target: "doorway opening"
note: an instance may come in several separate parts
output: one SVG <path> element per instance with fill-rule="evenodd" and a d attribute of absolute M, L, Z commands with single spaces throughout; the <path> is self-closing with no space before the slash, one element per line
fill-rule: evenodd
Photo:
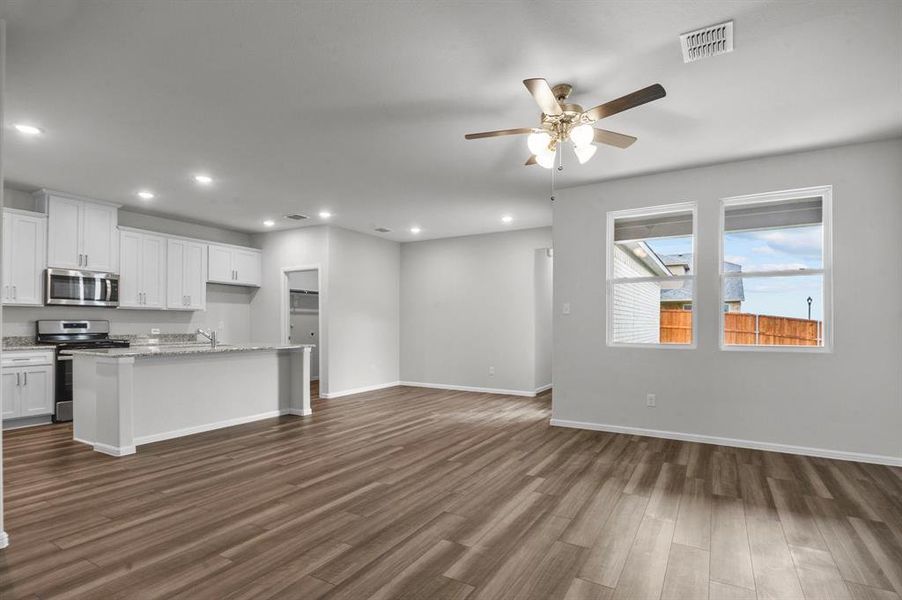
<path fill-rule="evenodd" d="M 325 339 L 322 328 L 325 296 L 323 292 L 321 269 L 317 265 L 282 268 L 282 344 L 311 344 L 315 346 L 311 351 L 310 364 L 311 398 L 317 398 L 322 393 L 327 393 L 326 371 L 323 358 L 325 354 L 322 350 Z"/>

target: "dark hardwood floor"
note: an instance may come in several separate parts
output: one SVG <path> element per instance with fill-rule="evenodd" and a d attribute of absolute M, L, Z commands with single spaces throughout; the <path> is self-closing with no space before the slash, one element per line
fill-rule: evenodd
<path fill-rule="evenodd" d="M 902 592 L 902 473 L 900 469 L 706 445 L 549 427 L 550 396 L 534 399 L 409 388 L 396 388 L 316 403 L 313 417 L 286 417 L 141 447 L 136 455 L 117 460 L 72 442 L 69 426 L 44 427 L 5 433 L 6 525 L 13 545 L 0 553 L 0 598 L 337 599 L 643 599 L 743 598 L 897 600 Z"/>

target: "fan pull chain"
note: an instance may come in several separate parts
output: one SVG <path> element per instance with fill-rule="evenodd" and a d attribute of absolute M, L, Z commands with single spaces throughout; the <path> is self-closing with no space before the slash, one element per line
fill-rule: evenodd
<path fill-rule="evenodd" d="M 549 171 L 551 171 L 551 193 L 550 198 L 551 202 L 554 202 L 555 198 L 555 168 L 553 168 Z"/>

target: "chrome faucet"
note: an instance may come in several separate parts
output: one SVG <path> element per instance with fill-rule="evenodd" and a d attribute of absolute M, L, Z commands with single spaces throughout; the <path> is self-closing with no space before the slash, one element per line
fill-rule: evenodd
<path fill-rule="evenodd" d="M 215 349 L 217 346 L 217 338 L 215 329 L 204 330 L 199 328 L 196 332 L 196 335 L 202 336 L 206 338 L 210 341 L 211 345 L 211 349 Z"/>

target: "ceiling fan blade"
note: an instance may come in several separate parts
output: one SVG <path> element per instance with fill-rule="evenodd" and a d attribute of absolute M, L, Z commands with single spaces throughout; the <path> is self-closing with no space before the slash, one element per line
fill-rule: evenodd
<path fill-rule="evenodd" d="M 536 155 L 530 155 L 530 156 L 524 164 L 524 166 L 528 166 L 532 165 L 537 164 L 537 159 Z"/>
<path fill-rule="evenodd" d="M 558 116 L 563 114 L 563 111 L 547 81 L 542 78 L 533 78 L 522 81 L 539 106 L 544 114 Z"/>
<path fill-rule="evenodd" d="M 594 142 L 614 146 L 620 148 L 627 148 L 637 141 L 636 137 L 596 128 L 594 131 Z"/>
<path fill-rule="evenodd" d="M 664 97 L 666 96 L 666 92 L 660 84 L 653 84 L 653 85 L 634 92 L 587 110 L 584 114 L 590 119 L 596 121 L 621 112 L 641 105 Z"/>
<path fill-rule="evenodd" d="M 515 129 L 509 129 L 467 134 L 465 135 L 465 139 L 469 140 L 472 139 L 478 139 L 511 135 L 531 134 L 535 128 L 517 128 Z"/>

